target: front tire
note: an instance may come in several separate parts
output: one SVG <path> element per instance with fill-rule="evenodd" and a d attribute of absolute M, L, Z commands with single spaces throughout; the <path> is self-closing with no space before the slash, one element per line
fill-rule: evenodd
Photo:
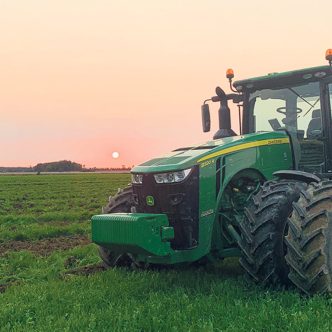
<path fill-rule="evenodd" d="M 293 181 L 279 180 L 281 181 L 269 181 L 263 184 L 259 191 L 251 197 L 245 211 L 245 215 L 240 225 L 241 239 L 239 246 L 242 252 L 240 263 L 248 275 L 256 282 L 260 282 L 265 285 L 288 284 L 288 267 L 285 260 L 284 238 L 287 226 L 287 219 L 292 211 L 292 202 L 298 200 L 301 188 L 304 184 Z"/>
<path fill-rule="evenodd" d="M 98 251 L 101 258 L 106 266 L 107 267 L 129 267 L 134 268 L 139 266 L 139 264 L 137 263 L 132 255 L 128 253 L 121 253 L 123 254 L 116 253 L 107 248 L 100 246 L 99 245 Z"/>
<path fill-rule="evenodd" d="M 110 196 L 108 204 L 102 208 L 102 213 L 105 214 L 122 212 L 123 213 L 130 213 L 131 211 L 131 207 L 134 206 L 133 191 L 133 189 L 131 185 L 127 185 L 129 186 L 123 189 L 119 189 L 118 192 L 114 197 Z"/>
<path fill-rule="evenodd" d="M 112 198 L 110 195 L 109 202 L 106 206 L 102 208 L 102 213 L 106 214 L 113 213 L 130 213 L 133 205 L 134 207 L 133 192 L 132 186 L 127 186 L 129 187 L 123 189 L 119 189 L 118 193 Z M 129 253 L 117 253 L 103 246 L 99 246 L 99 255 L 107 267 L 113 267 L 117 266 L 128 267 L 138 267 L 139 263 L 135 261 L 134 256 Z"/>
<path fill-rule="evenodd" d="M 289 222 L 289 230 L 286 238 L 287 252 L 286 259 L 290 267 L 289 279 L 300 289 L 310 295 L 317 293 L 332 293 L 332 181 L 324 181 L 319 183 L 314 183 L 309 186 L 307 190 L 302 190 L 299 201 L 294 204 L 294 210 Z"/>

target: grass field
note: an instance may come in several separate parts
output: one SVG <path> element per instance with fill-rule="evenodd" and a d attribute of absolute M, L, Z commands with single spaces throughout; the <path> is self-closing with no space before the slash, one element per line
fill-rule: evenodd
<path fill-rule="evenodd" d="M 95 245 L 89 242 L 90 230 L 89 218 L 100 210 L 109 196 L 129 182 L 129 175 L 101 174 L 77 174 L 73 175 L 40 175 L 0 176 L 0 331 L 310 331 L 328 331 L 332 329 L 332 300 L 324 297 L 305 298 L 295 290 L 266 290 L 246 282 L 236 259 L 225 260 L 218 265 L 204 268 L 180 267 L 166 269 L 129 271 L 124 269 L 104 270 L 99 263 Z"/>

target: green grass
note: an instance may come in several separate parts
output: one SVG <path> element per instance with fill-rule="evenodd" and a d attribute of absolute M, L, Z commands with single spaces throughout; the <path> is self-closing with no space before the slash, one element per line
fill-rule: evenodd
<path fill-rule="evenodd" d="M 11 285 L 0 297 L 0 331 L 329 331 L 332 324 L 332 299 L 318 296 L 310 298 L 304 297 L 295 290 L 267 290 L 246 282 L 236 259 L 228 259 L 215 266 L 205 268 L 179 267 L 157 270 L 131 271 L 124 269 L 101 271 L 85 276 L 74 273 L 77 269 L 99 262 L 94 243 L 64 251 L 56 251 L 45 257 L 26 251 L 10 251 L 0 258 L 0 285 Z M 89 234 L 89 219 L 92 214 L 100 212 L 100 206 L 104 205 L 108 196 L 128 183 L 129 175 L 81 174 L 83 175 L 0 176 L 0 245 L 18 237 L 27 240 L 35 240 L 63 234 Z"/>
<path fill-rule="evenodd" d="M 0 242 L 17 239 L 30 240 L 46 237 L 58 236 L 64 234 L 87 233 L 90 217 L 101 212 L 101 206 L 105 205 L 109 196 L 115 194 L 119 188 L 127 185 L 130 180 L 129 174 L 77 174 L 67 175 L 40 175 L 0 176 Z"/>

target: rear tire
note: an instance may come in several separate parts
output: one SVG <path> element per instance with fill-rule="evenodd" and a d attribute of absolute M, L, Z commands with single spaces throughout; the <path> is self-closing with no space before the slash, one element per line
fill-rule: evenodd
<path fill-rule="evenodd" d="M 281 180 L 279 181 L 269 181 L 263 184 L 259 191 L 250 198 L 249 203 L 245 209 L 245 215 L 240 225 L 241 239 L 239 246 L 242 252 L 240 263 L 249 276 L 256 282 L 260 282 L 265 285 L 288 284 L 288 267 L 285 260 L 284 238 L 287 225 L 287 219 L 292 211 L 292 202 L 298 200 L 301 188 L 304 184 L 293 181 Z"/>
<path fill-rule="evenodd" d="M 119 189 L 118 193 L 114 197 L 110 196 L 109 202 L 106 206 L 102 208 L 102 214 L 117 213 L 130 213 L 133 205 L 134 207 L 133 193 L 132 186 L 127 186 L 129 187 L 123 189 Z M 99 254 L 104 263 L 108 267 L 113 267 L 117 266 L 128 267 L 137 267 L 141 264 L 135 261 L 134 256 L 129 253 L 117 253 L 103 246 L 99 246 Z"/>
<path fill-rule="evenodd" d="M 324 293 L 332 293 L 332 181 L 324 181 L 319 183 L 314 183 L 309 186 L 307 190 L 302 190 L 299 201 L 295 203 L 293 213 L 288 222 L 289 226 L 288 234 L 286 238 L 287 252 L 286 259 L 290 267 L 289 279 L 299 288 L 307 294 Z"/>

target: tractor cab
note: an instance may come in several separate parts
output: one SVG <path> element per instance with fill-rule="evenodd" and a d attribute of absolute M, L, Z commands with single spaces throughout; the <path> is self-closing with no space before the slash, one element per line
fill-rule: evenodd
<path fill-rule="evenodd" d="M 293 158 L 293 169 L 320 174 L 332 171 L 332 123 L 331 112 L 332 90 L 332 70 L 330 65 L 311 68 L 282 73 L 275 73 L 265 76 L 238 81 L 231 85 L 232 90 L 238 93 L 225 95 L 224 100 L 232 100 L 243 110 L 239 113 L 240 135 L 245 134 L 276 131 L 285 131 L 290 139 Z M 228 120 L 229 105 L 220 108 L 219 119 L 221 128 L 225 128 L 224 119 Z M 211 97 L 212 102 L 222 100 L 222 95 L 216 91 L 220 97 Z M 226 128 L 231 124 L 226 120 Z M 229 79 L 229 70 L 226 75 Z"/>
<path fill-rule="evenodd" d="M 243 128 L 243 133 L 249 133 L 265 131 L 286 131 L 290 137 L 294 162 L 294 169 L 315 173 L 323 173 L 331 170 L 330 160 L 332 151 L 331 146 L 331 108 L 330 103 L 332 96 L 332 71 L 329 65 L 281 74 L 273 74 L 260 78 L 236 82 L 235 86 L 238 90 L 242 90 L 244 95 Z"/>

